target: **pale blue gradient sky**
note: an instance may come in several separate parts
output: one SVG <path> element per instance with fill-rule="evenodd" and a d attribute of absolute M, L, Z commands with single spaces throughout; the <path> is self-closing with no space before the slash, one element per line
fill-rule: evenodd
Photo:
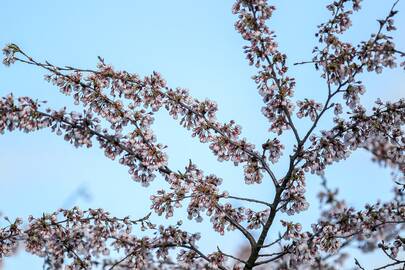
<path fill-rule="evenodd" d="M 117 68 L 146 75 L 155 70 L 160 71 L 167 80 L 169 85 L 189 88 L 194 97 L 215 99 L 219 105 L 218 120 L 225 121 L 232 119 L 243 126 L 243 135 L 260 147 L 261 143 L 274 135 L 267 132 L 268 124 L 260 112 L 262 102 L 250 77 L 255 71 L 247 65 L 242 52 L 244 42 L 234 30 L 235 17 L 231 13 L 232 0 L 179 1 L 94 1 L 31 1 L 3 0 L 1 4 L 0 29 L 0 46 L 13 41 L 35 58 L 57 64 L 94 68 L 99 55 Z M 100 149 L 76 149 L 46 129 L 33 134 L 7 133 L 0 137 L 0 210 L 11 217 L 48 212 L 65 205 L 67 199 L 79 186 L 84 185 L 92 195 L 91 202 L 80 199 L 74 202 L 83 208 L 102 207 L 119 216 L 129 215 L 139 217 L 149 212 L 149 194 L 164 185 L 162 179 L 157 179 L 148 190 L 131 181 L 126 168 L 105 158 Z M 271 200 L 273 191 L 268 180 L 259 188 L 243 184 L 242 169 L 229 163 L 218 163 L 206 145 L 201 145 L 163 111 L 157 114 L 155 128 L 159 141 L 168 145 L 169 162 L 172 168 L 182 169 L 190 158 L 207 173 L 215 173 L 224 179 L 223 188 L 238 195 L 253 195 L 259 198 Z M 276 31 L 281 49 L 289 55 L 289 63 L 310 59 L 312 48 L 317 44 L 313 34 L 318 24 L 325 20 L 329 14 L 325 8 L 327 1 L 273 1 L 278 7 L 270 26 Z M 367 201 L 390 198 L 390 171 L 370 162 L 369 154 L 360 152 L 328 169 L 326 174 L 332 186 L 339 186 L 350 204 L 360 208 Z M 56 88 L 43 80 L 44 72 L 34 67 L 18 64 L 9 68 L 0 65 L 0 96 L 13 92 L 15 96 L 25 95 L 48 101 L 50 106 L 57 108 L 65 105 L 74 110 L 71 100 L 58 92 Z M 405 95 L 403 71 L 386 69 L 380 77 L 373 74 L 363 76 L 368 90 L 364 100 L 369 108 L 376 98 L 394 100 Z M 355 41 L 368 39 L 370 33 L 379 27 L 375 19 L 385 17 L 393 1 L 369 1 L 364 2 L 364 9 L 354 16 L 354 27 L 347 34 L 348 39 Z M 311 66 L 291 66 L 290 73 L 297 78 L 296 98 L 311 97 L 323 100 L 326 93 L 325 84 Z M 237 232 L 221 237 L 212 232 L 206 223 L 196 225 L 186 222 L 185 226 L 203 234 L 200 246 L 205 250 L 214 250 L 217 245 L 229 252 L 236 251 L 243 240 Z M 310 210 L 297 218 L 307 225 L 314 221 L 318 212 L 316 194 L 320 179 L 311 175 L 308 179 L 308 199 L 311 204 Z M 40 269 L 42 260 L 21 253 L 18 257 L 6 260 L 6 269 Z M 399 48 L 404 50 L 405 15 L 401 11 L 397 17 L 398 31 L 394 34 Z M 277 175 L 282 175 L 286 170 L 283 160 L 275 169 Z M 367 256 L 363 264 L 373 265 L 378 257 Z M 284 141 L 287 145 L 293 138 L 285 135 Z M 181 216 L 181 212 L 169 222 L 173 223 Z M 401 1 L 397 8 L 402 11 L 405 5 Z M 323 120 L 322 127 L 326 127 L 328 122 Z M 297 124 L 305 128 L 307 124 Z"/>

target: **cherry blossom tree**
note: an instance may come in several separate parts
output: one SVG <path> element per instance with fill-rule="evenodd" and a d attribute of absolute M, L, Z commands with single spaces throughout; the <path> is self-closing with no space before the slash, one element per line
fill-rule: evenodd
<path fill-rule="evenodd" d="M 158 72 L 142 77 L 134 73 L 116 70 L 100 58 L 95 69 L 84 69 L 41 62 L 16 45 L 11 43 L 3 49 L 5 65 L 26 64 L 45 70 L 47 80 L 85 109 L 79 112 L 48 108 L 45 102 L 28 97 L 4 96 L 0 101 L 0 133 L 20 130 L 28 133 L 47 128 L 77 147 L 93 147 L 96 143 L 109 159 L 116 160 L 127 168 L 132 179 L 146 188 L 157 177 L 165 180 L 169 187 L 150 195 L 152 213 L 138 219 L 113 216 L 103 209 L 60 209 L 39 217 L 30 216 L 13 220 L 6 218 L 8 224 L 0 229 L 0 261 L 14 254 L 20 245 L 27 252 L 43 258 L 45 266 L 51 269 L 331 269 L 340 269 L 347 258 L 346 248 L 355 247 L 364 252 L 381 252 L 386 258 L 386 263 L 374 269 L 404 269 L 405 230 L 405 162 L 404 147 L 405 99 L 390 102 L 376 101 L 372 110 L 366 110 L 360 99 L 367 87 L 357 77 L 364 72 L 379 72 L 387 68 L 405 67 L 404 53 L 396 48 L 389 32 L 395 31 L 394 18 L 397 13 L 395 1 L 386 17 L 379 20 L 370 38 L 355 45 L 343 40 L 343 34 L 352 26 L 351 15 L 361 9 L 361 0 L 336 0 L 329 4 L 330 19 L 320 24 L 316 36 L 320 43 L 313 51 L 312 59 L 294 65 L 312 65 L 325 81 L 325 100 L 294 100 L 295 79 L 289 73 L 286 55 L 280 51 L 274 33 L 267 24 L 276 8 L 264 0 L 236 0 L 232 10 L 236 17 L 235 29 L 247 43 L 243 50 L 249 64 L 257 69 L 253 79 L 263 100 L 262 112 L 268 123 L 268 140 L 258 147 L 241 136 L 241 127 L 233 120 L 223 123 L 217 120 L 217 105 L 213 100 L 196 100 L 183 88 L 172 88 Z M 274 197 L 267 201 L 231 194 L 221 188 L 222 179 L 217 175 L 204 173 L 192 160 L 181 170 L 170 168 L 165 145 L 159 143 L 152 127 L 156 111 L 165 111 L 202 143 L 207 144 L 219 162 L 230 161 L 236 166 L 243 168 L 244 185 L 260 185 L 264 181 L 270 181 L 274 189 Z M 391 167 L 394 173 L 392 200 L 384 202 L 371 202 L 362 209 L 351 208 L 327 183 L 324 172 L 327 167 L 348 157 L 359 148 L 369 151 L 376 162 Z M 184 231 L 181 220 L 171 227 L 153 223 L 149 217 L 156 214 L 170 219 L 177 208 L 185 208 L 190 220 L 200 223 L 207 214 L 213 231 L 222 235 L 230 231 L 238 231 L 248 241 L 238 254 L 228 254 L 219 248 L 206 254 L 198 247 L 205 235 Z M 319 194 L 322 212 L 317 222 L 307 231 L 291 217 L 308 209 L 305 178 L 309 173 L 323 177 L 322 190 Z M 274 172 L 282 155 L 290 160 L 282 176 Z M 292 151 L 287 153 L 282 136 L 291 133 L 295 141 Z M 277 234 L 268 234 L 279 218 L 283 229 Z M 308 130 L 297 128 L 297 121 L 311 121 Z M 316 129 L 321 119 L 329 122 L 329 129 Z M 358 269 L 365 269 L 359 259 L 349 262 Z"/>

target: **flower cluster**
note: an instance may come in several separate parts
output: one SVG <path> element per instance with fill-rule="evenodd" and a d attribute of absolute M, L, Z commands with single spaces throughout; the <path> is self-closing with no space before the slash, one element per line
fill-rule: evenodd
<path fill-rule="evenodd" d="M 261 111 L 271 123 L 270 130 L 280 135 L 285 130 L 290 128 L 292 122 L 290 116 L 293 106 L 288 98 L 293 96 L 295 80 L 287 76 L 286 55 L 278 51 L 278 45 L 276 41 L 274 32 L 269 29 L 266 24 L 276 7 L 268 5 L 267 1 L 257 0 L 238 0 L 234 5 L 233 12 L 238 15 L 238 20 L 235 25 L 237 30 L 245 40 L 250 44 L 244 47 L 244 51 L 248 60 L 250 65 L 254 65 L 258 70 L 257 75 L 253 76 L 265 104 Z"/>
<path fill-rule="evenodd" d="M 405 136 L 402 127 L 405 122 L 405 100 L 400 100 L 394 103 L 389 102 L 385 103 L 377 101 L 372 114 L 368 116 L 363 108 L 358 108 L 350 118 L 350 120 L 336 119 L 336 126 L 328 131 L 323 131 L 321 137 L 311 136 L 312 145 L 303 155 L 305 162 L 303 166 L 304 170 L 316 173 L 322 173 L 326 166 L 340 160 L 347 158 L 351 152 L 359 148 L 364 148 L 373 153 L 377 161 L 386 163 L 403 171 L 404 167 L 403 144 Z"/>
<path fill-rule="evenodd" d="M 303 101 L 298 101 L 297 103 L 297 107 L 298 105 L 299 109 L 297 113 L 297 117 L 300 118 L 307 117 L 309 116 L 312 121 L 315 121 L 318 117 L 318 112 L 321 111 L 322 107 L 322 104 L 316 102 L 316 101 L 312 99 L 310 100 L 306 99 Z"/>
<path fill-rule="evenodd" d="M 158 190 L 157 194 L 151 196 L 152 203 L 151 208 L 159 215 L 165 214 L 166 219 L 172 217 L 175 209 L 182 207 L 183 202 L 187 200 L 187 208 L 188 218 L 201 222 L 203 213 L 210 217 L 210 221 L 213 225 L 214 230 L 223 235 L 226 229 L 231 230 L 238 228 L 241 223 L 246 222 L 249 230 L 257 229 L 261 227 L 264 221 L 269 214 L 269 209 L 257 212 L 248 208 L 240 207 L 235 208 L 229 203 L 221 204 L 219 199 L 226 199 L 230 196 L 227 191 L 219 192 L 219 186 L 223 180 L 213 175 L 204 176 L 203 172 L 196 167 L 192 162 L 185 168 L 185 173 L 172 173 L 165 178 L 170 185 L 171 192 L 166 192 L 164 189 Z"/>
<path fill-rule="evenodd" d="M 313 224 L 311 232 L 302 232 L 302 228 L 300 224 L 286 221 L 280 221 L 286 230 L 282 238 L 289 242 L 284 244 L 281 252 L 286 252 L 282 259 L 272 262 L 271 266 L 275 269 L 313 269 L 322 264 L 332 269 L 340 269 L 340 264 L 348 256 L 340 251 L 345 247 L 356 241 L 361 245 L 361 249 L 367 252 L 380 248 L 395 260 L 398 251 L 403 245 L 402 239 L 399 235 L 393 239 L 393 235 L 398 235 L 404 228 L 405 217 L 404 215 L 405 205 L 396 203 L 377 204 L 373 206 L 367 206 L 364 211 L 356 211 L 352 208 L 347 208 L 345 204 L 339 201 L 335 201 L 328 210 L 324 211 L 322 217 L 317 224 Z M 329 264 L 326 259 L 336 257 L 333 264 Z M 392 239 L 394 241 L 389 245 L 384 243 Z"/>
<path fill-rule="evenodd" d="M 309 205 L 305 198 L 305 173 L 301 170 L 293 173 L 290 182 L 288 182 L 285 190 L 282 194 L 282 203 L 281 212 L 285 212 L 289 215 L 291 215 L 307 210 Z"/>
<path fill-rule="evenodd" d="M 72 144 L 76 147 L 86 146 L 91 148 L 93 136 L 97 139 L 106 156 L 111 159 L 119 158 L 120 163 L 129 167 L 129 171 L 134 180 L 146 185 L 152 180 L 154 176 L 153 172 L 164 167 L 167 161 L 166 155 L 160 152 L 154 152 L 142 143 L 136 135 L 136 131 L 125 136 L 119 133 L 111 134 L 104 128 L 100 124 L 100 120 L 94 116 L 92 112 L 86 110 L 82 113 L 74 112 L 68 113 L 65 108 L 58 110 L 47 109 L 43 111 L 40 110 L 41 104 L 27 97 L 21 97 L 15 102 L 14 97 L 10 95 L 0 100 L 0 110 L 1 114 L 0 123 L 0 134 L 6 130 L 11 131 L 18 129 L 26 132 L 30 132 L 45 128 L 49 128 L 58 135 L 64 135 L 64 139 Z"/>
<path fill-rule="evenodd" d="M 122 269 L 140 269 L 151 266 L 167 261 L 169 249 L 180 248 L 187 250 L 196 248 L 196 241 L 201 237 L 197 234 L 190 234 L 181 230 L 176 226 L 163 227 L 154 225 L 148 219 L 150 215 L 138 220 L 132 220 L 128 217 L 122 218 L 111 217 L 109 213 L 99 209 L 91 209 L 84 211 L 76 207 L 70 210 L 61 209 L 53 213 L 45 214 L 39 218 L 29 216 L 27 225 L 23 225 L 20 219 L 6 227 L 1 229 L 1 241 L 7 242 L 9 250 L 1 249 L 0 257 L 8 255 L 20 241 L 24 241 L 26 251 L 35 255 L 46 258 L 45 262 L 51 269 L 58 269 L 64 265 L 69 269 L 89 269 L 98 265 L 105 267 L 111 267 L 119 263 Z M 144 230 L 153 230 L 155 237 L 137 237 L 132 234 L 134 224 L 138 225 Z M 123 256 L 121 260 L 112 261 L 107 258 L 113 254 Z M 2 248 L 7 246 L 2 244 Z"/>
<path fill-rule="evenodd" d="M 369 40 L 362 42 L 356 46 L 341 40 L 341 36 L 346 30 L 352 26 L 351 19 L 352 12 L 360 10 L 360 0 L 340 0 L 332 3 L 328 8 L 332 14 L 332 18 L 327 22 L 320 25 L 318 33 L 316 35 L 320 42 L 324 44 L 323 48 L 315 47 L 314 51 L 315 55 L 313 61 L 317 69 L 322 66 L 323 72 L 322 77 L 326 78 L 329 82 L 340 86 L 343 84 L 355 82 L 355 76 L 364 71 L 364 69 L 370 72 L 374 71 L 378 73 L 382 72 L 383 68 L 396 68 L 397 55 L 404 58 L 405 54 L 396 49 L 389 32 L 396 30 L 393 18 L 397 13 L 394 9 L 395 3 L 386 18 L 378 21 L 380 25 L 376 34 L 372 34 Z"/>
<path fill-rule="evenodd" d="M 15 55 L 16 53 L 20 51 L 19 47 L 17 45 L 13 44 L 9 44 L 2 50 L 4 55 L 3 62 L 3 64 L 6 66 L 10 66 L 10 65 L 15 63 L 16 60 Z"/>
<path fill-rule="evenodd" d="M 282 150 L 284 149 L 284 145 L 282 145 L 279 139 L 275 138 L 272 140 L 268 140 L 264 145 L 263 143 L 262 147 L 264 151 L 268 151 L 269 153 L 268 159 L 274 164 L 278 162 L 279 159 L 282 155 Z"/>

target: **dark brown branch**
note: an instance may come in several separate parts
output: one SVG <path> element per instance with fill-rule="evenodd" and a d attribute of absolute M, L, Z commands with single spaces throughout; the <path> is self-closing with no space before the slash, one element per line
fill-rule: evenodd
<path fill-rule="evenodd" d="M 365 270 L 365 268 L 361 266 L 361 265 L 357 259 L 355 257 L 355 265 L 359 267 L 361 270 Z"/>
<path fill-rule="evenodd" d="M 281 258 L 287 254 L 288 254 L 288 251 L 285 251 L 278 253 L 278 255 L 272 258 L 265 260 L 256 262 L 254 265 L 256 266 L 266 264 L 270 262 L 276 261 L 277 260 Z"/>
<path fill-rule="evenodd" d="M 236 257 L 235 256 L 224 253 L 219 247 L 218 245 L 217 248 L 218 252 L 219 252 L 223 255 L 225 256 L 233 259 L 244 264 L 245 264 L 247 263 L 243 260 Z"/>
<path fill-rule="evenodd" d="M 402 264 L 403 263 L 405 267 L 405 260 L 401 260 L 403 261 L 399 261 L 388 264 L 377 268 L 374 268 L 374 270 L 379 270 L 387 268 L 393 266 L 400 264 Z"/>
<path fill-rule="evenodd" d="M 262 204 L 266 206 L 271 207 L 271 204 L 267 202 L 259 200 L 248 198 L 239 197 L 235 196 L 227 195 L 229 196 L 224 196 L 220 198 L 228 199 L 232 199 L 244 201 L 260 204 Z"/>

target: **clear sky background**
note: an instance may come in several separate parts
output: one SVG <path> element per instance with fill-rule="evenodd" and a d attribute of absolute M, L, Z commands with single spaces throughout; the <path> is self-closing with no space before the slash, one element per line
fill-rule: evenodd
<path fill-rule="evenodd" d="M 199 99 L 210 98 L 219 104 L 218 118 L 222 121 L 233 119 L 243 127 L 243 135 L 259 147 L 268 138 L 274 138 L 267 131 L 269 125 L 260 112 L 262 101 L 251 78 L 255 71 L 247 65 L 242 49 L 244 42 L 234 28 L 235 17 L 231 13 L 232 0 L 188 1 L 184 0 L 126 1 L 89 0 L 85 1 L 33 1 L 1 0 L 0 47 L 12 41 L 35 58 L 60 65 L 94 68 L 97 62 L 97 56 L 101 56 L 116 68 L 147 75 L 156 70 L 162 73 L 170 86 L 189 88 L 192 95 Z M 106 158 L 100 149 L 76 149 L 48 130 L 43 130 L 29 135 L 17 132 L 0 136 L 0 211 L 11 217 L 37 215 L 63 207 L 78 205 L 82 208 L 101 207 L 118 216 L 130 215 L 135 218 L 143 216 L 149 212 L 149 196 L 165 184 L 160 177 L 147 189 L 132 181 L 125 168 Z M 307 1 L 273 1 L 278 8 L 270 24 L 277 34 L 281 50 L 289 56 L 290 74 L 297 79 L 296 98 L 312 97 L 322 101 L 326 94 L 325 84 L 311 66 L 291 66 L 294 62 L 311 59 L 312 48 L 317 44 L 314 35 L 316 26 L 328 18 L 329 13 L 325 8 L 327 1 L 321 0 Z M 156 115 L 155 130 L 159 141 L 168 146 L 170 168 L 183 169 L 190 158 L 207 173 L 214 173 L 224 179 L 223 187 L 236 195 L 244 196 L 248 195 L 267 200 L 272 200 L 273 191 L 268 180 L 260 187 L 243 185 L 243 169 L 228 163 L 218 163 L 206 145 L 201 145 L 163 111 Z M 369 201 L 389 199 L 391 186 L 390 171 L 371 162 L 369 154 L 360 151 L 325 171 L 332 187 L 340 187 L 341 193 L 351 205 L 359 208 Z M 74 107 L 71 98 L 61 95 L 56 88 L 43 80 L 44 71 L 31 66 L 18 64 L 8 68 L 0 65 L 0 97 L 12 92 L 17 96 L 29 96 L 47 101 L 54 109 L 67 105 L 71 110 L 81 110 Z M 363 76 L 368 91 L 363 99 L 368 108 L 378 96 L 385 100 L 395 100 L 405 96 L 403 70 L 385 70 L 381 76 L 373 74 Z M 354 27 L 347 33 L 347 39 L 356 42 L 367 39 L 378 26 L 376 19 L 384 18 L 392 5 L 392 0 L 376 1 L 364 1 L 362 10 L 354 16 Z M 185 227 L 202 233 L 201 248 L 206 251 L 214 251 L 217 245 L 227 252 L 236 252 L 244 240 L 236 231 L 220 238 L 207 223 L 198 224 L 185 222 Z M 315 221 L 319 211 L 316 196 L 320 180 L 318 176 L 308 176 L 308 197 L 311 207 L 306 214 L 295 217 L 307 226 Z M 18 256 L 5 260 L 5 269 L 41 269 L 42 260 L 20 252 Z M 405 25 L 404 4 L 401 0 L 397 9 L 401 11 L 395 20 L 399 30 L 393 34 L 399 49 L 405 50 Z M 381 259 L 377 256 L 363 256 L 353 253 L 367 266 L 373 266 Z M 90 200 L 73 195 L 79 189 L 85 189 L 91 196 Z M 285 158 L 275 169 L 277 175 L 281 175 L 286 171 Z M 181 211 L 172 219 L 164 222 L 173 223 L 183 215 Z M 284 136 L 284 143 L 292 142 L 292 136 Z M 321 127 L 328 128 L 328 121 L 322 121 Z M 300 127 L 307 127 L 309 122 L 301 121 Z M 273 229 L 270 235 L 278 232 Z"/>

